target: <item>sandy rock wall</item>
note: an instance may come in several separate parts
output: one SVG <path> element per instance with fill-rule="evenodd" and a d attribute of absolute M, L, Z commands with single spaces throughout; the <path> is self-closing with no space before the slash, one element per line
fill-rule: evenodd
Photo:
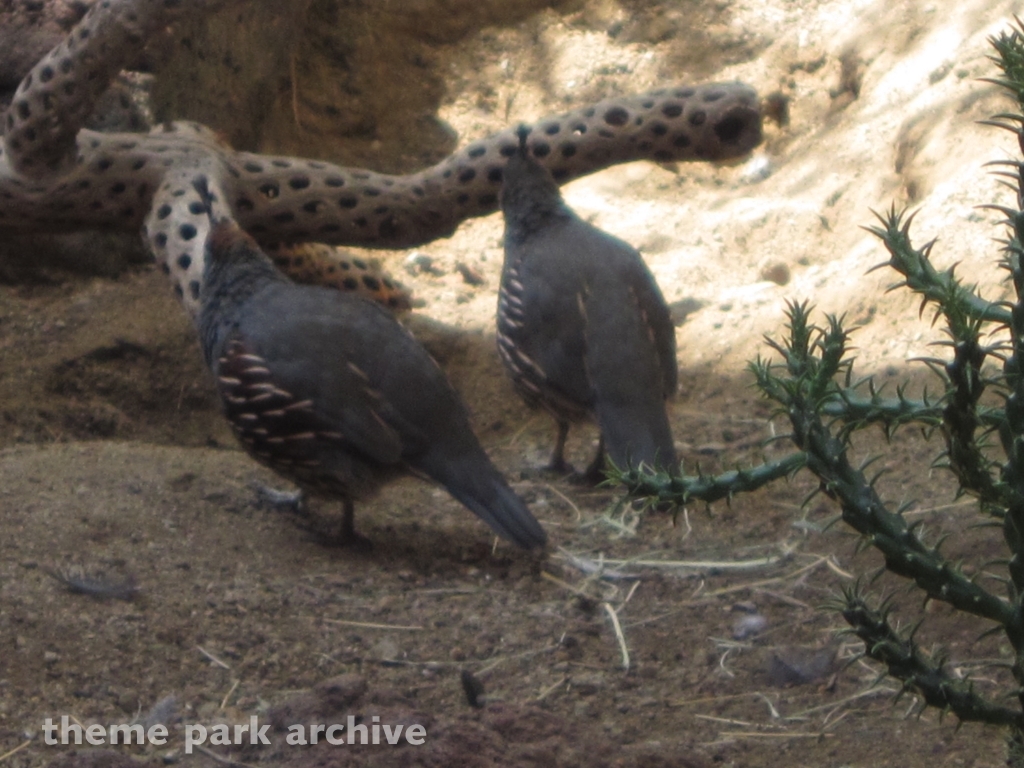
<path fill-rule="evenodd" d="M 871 210 L 919 205 L 919 242 L 940 235 L 939 260 L 960 261 L 998 293 L 1001 275 L 991 266 L 997 215 L 977 208 L 1003 194 L 982 165 L 1012 152 L 1013 138 L 976 122 L 1009 106 L 1001 91 L 980 79 L 994 74 L 987 37 L 1006 28 L 1013 6 L 1007 2 L 801 2 L 677 3 L 601 0 L 585 3 L 341 3 L 316 0 L 285 16 L 268 3 L 247 4 L 244 16 L 229 10 L 185 35 L 159 77 L 155 98 L 160 117 L 184 116 L 210 123 L 240 146 L 321 156 L 390 172 L 423 167 L 477 136 L 578 104 L 667 82 L 741 79 L 778 98 L 788 122 L 770 127 L 765 145 L 745 166 L 717 169 L 698 164 L 664 169 L 649 163 L 611 169 L 569 186 L 570 201 L 587 216 L 642 248 L 671 300 L 704 306 L 680 332 L 702 362 L 729 356 L 731 366 L 756 352 L 760 332 L 734 336 L 734 330 L 777 326 L 785 298 L 806 298 L 868 325 L 858 338 L 871 357 L 899 360 L 921 353 L 929 335 L 915 320 L 910 296 L 882 295 L 893 275 L 866 270 L 885 257 L 876 240 L 861 229 L 873 221 Z M 442 320 L 479 327 L 491 311 L 460 283 L 454 266 L 468 262 L 495 274 L 501 223 L 468 222 L 456 236 L 426 249 L 451 275 L 418 287 Z M 198 56 L 210 44 L 216 54 Z"/>

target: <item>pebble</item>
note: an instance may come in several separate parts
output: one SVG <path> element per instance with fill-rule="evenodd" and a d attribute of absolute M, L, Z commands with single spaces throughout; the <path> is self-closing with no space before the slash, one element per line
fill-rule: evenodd
<path fill-rule="evenodd" d="M 733 623 L 732 636 L 734 640 L 746 640 L 759 634 L 767 628 L 768 622 L 766 618 L 759 614 L 748 614 L 740 617 Z"/>
<path fill-rule="evenodd" d="M 435 266 L 433 258 L 427 254 L 417 251 L 409 255 L 403 262 L 403 267 L 408 274 L 414 275 L 426 273 L 437 276 L 444 274 L 444 271 Z"/>

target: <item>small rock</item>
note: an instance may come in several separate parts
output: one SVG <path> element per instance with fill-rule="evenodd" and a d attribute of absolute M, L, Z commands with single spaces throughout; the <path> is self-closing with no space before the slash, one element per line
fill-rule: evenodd
<path fill-rule="evenodd" d="M 571 683 L 573 689 L 581 695 L 588 696 L 595 694 L 602 690 L 606 687 L 606 681 L 604 673 L 597 673 L 587 674 L 573 677 Z"/>
<path fill-rule="evenodd" d="M 375 657 L 382 661 L 393 661 L 399 659 L 401 654 L 397 643 L 390 639 L 383 639 L 374 645 L 372 652 Z"/>
<path fill-rule="evenodd" d="M 402 265 L 408 274 L 415 275 L 425 273 L 437 276 L 444 274 L 444 271 L 436 267 L 432 257 L 422 252 L 415 252 L 406 257 Z"/>
<path fill-rule="evenodd" d="M 765 155 L 758 155 L 749 160 L 743 169 L 741 177 L 745 183 L 755 183 L 768 178 L 771 174 L 773 170 L 770 159 Z"/>
<path fill-rule="evenodd" d="M 474 708 L 482 708 L 484 705 L 483 697 L 485 690 L 483 683 L 468 669 L 464 668 L 461 672 L 461 681 L 462 687 L 469 705 Z"/>
<path fill-rule="evenodd" d="M 331 678 L 318 684 L 315 689 L 315 693 L 329 706 L 336 710 L 340 710 L 356 702 L 366 693 L 368 686 L 366 679 L 356 674 L 347 674 Z"/>
<path fill-rule="evenodd" d="M 474 286 L 479 286 L 484 284 L 485 280 L 481 274 L 477 270 L 463 262 L 457 262 L 456 267 L 466 284 Z"/>
<path fill-rule="evenodd" d="M 689 315 L 694 313 L 706 306 L 706 302 L 693 297 L 688 297 L 668 304 L 672 321 L 675 326 L 680 326 L 685 322 Z"/>
<path fill-rule="evenodd" d="M 763 103 L 763 111 L 766 119 L 774 121 L 780 127 L 786 127 L 790 121 L 790 112 L 789 110 L 790 98 L 780 91 L 774 91 L 765 97 Z"/>
<path fill-rule="evenodd" d="M 798 685 L 806 684 L 825 677 L 833 671 L 836 652 L 836 648 L 830 647 L 815 649 L 791 647 L 777 649 L 771 656 L 768 667 L 768 677 L 771 684 L 775 686 Z"/>
<path fill-rule="evenodd" d="M 140 722 L 147 731 L 151 727 L 158 724 L 170 727 L 181 719 L 178 713 L 177 698 L 173 693 L 164 697 L 154 704 L 151 708 L 140 721 Z"/>
<path fill-rule="evenodd" d="M 745 640 L 760 634 L 768 625 L 768 621 L 764 616 L 755 613 L 741 616 L 733 623 L 732 636 L 734 640 Z"/>
<path fill-rule="evenodd" d="M 784 263 L 780 262 L 776 262 L 764 266 L 761 270 L 759 275 L 762 280 L 770 281 L 781 286 L 787 285 L 791 278 L 791 273 L 789 267 Z"/>

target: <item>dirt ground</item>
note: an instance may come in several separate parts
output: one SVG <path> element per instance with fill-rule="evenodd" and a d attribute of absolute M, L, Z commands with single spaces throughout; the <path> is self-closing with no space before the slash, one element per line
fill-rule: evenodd
<path fill-rule="evenodd" d="M 801 506 L 814 484 L 804 475 L 709 510 L 695 504 L 677 517 L 623 512 L 613 491 L 591 491 L 531 471 L 547 459 L 555 434 L 549 418 L 526 410 L 501 372 L 492 331 L 502 247 L 500 215 L 465 223 L 454 237 L 411 252 L 378 254 L 419 300 L 407 322 L 448 372 L 470 407 L 480 439 L 551 535 L 551 551 L 535 559 L 502 544 L 445 493 L 414 479 L 399 480 L 356 511 L 357 526 L 375 545 L 367 554 L 326 547 L 280 511 L 262 503 L 254 485 L 280 483 L 240 452 L 223 422 L 191 328 L 160 273 L 145 264 L 100 277 L 60 265 L 0 286 L 0 766 L 138 765 L 423 766 L 994 766 L 1003 764 L 1002 735 L 995 729 L 943 720 L 882 680 L 823 603 L 880 564 L 842 524 L 828 527 L 837 510 L 821 497 Z M 784 454 L 786 443 L 763 444 L 786 427 L 757 396 L 745 367 L 782 323 L 786 299 L 806 299 L 857 324 L 858 370 L 886 382 L 927 381 L 912 358 L 931 353 L 938 337 L 909 295 L 883 292 L 895 276 L 868 268 L 886 258 L 877 241 L 860 228 L 891 204 L 920 208 L 914 231 L 920 244 L 935 236 L 938 263 L 955 263 L 993 299 L 1007 295 L 997 267 L 998 214 L 975 206 L 1008 199 L 983 164 L 1014 155 L 1013 138 L 976 122 L 1010 106 L 985 78 L 995 75 L 985 37 L 1007 28 L 1010 2 L 759 1 L 689 4 L 597 0 L 431 44 L 446 92 L 436 117 L 464 141 L 615 92 L 638 91 L 668 82 L 740 79 L 788 99 L 789 123 L 768 125 L 766 141 L 750 160 L 730 167 L 631 165 L 610 169 L 567 186 L 566 198 L 583 216 L 640 247 L 677 314 L 681 390 L 671 406 L 673 430 L 687 470 L 716 472 Z M 978 564 L 1001 554 L 999 543 L 931 462 L 942 446 L 908 430 L 887 447 L 878 435 L 864 435 L 856 455 L 884 452 L 882 493 L 934 532 L 954 532 L 946 552 Z M 918 638 L 993 697 L 1010 688 L 997 665 L 1011 654 L 1006 643 L 940 604 L 928 604 L 886 575 L 872 589 L 893 594 L 902 624 L 926 618 Z M 81 724 L 166 723 L 171 733 L 163 747 L 115 747 L 113 753 L 43 744 L 42 722 L 65 715 Z M 289 746 L 288 725 L 345 722 L 348 715 L 426 729 L 420 746 Z M 184 748 L 186 725 L 249 724 L 271 724 L 266 746 Z M 597 439 L 592 426 L 571 433 L 569 459 L 584 465 Z M 104 599 L 69 591 L 67 582 L 109 587 Z M 432 271 L 406 270 L 414 253 L 430 257 Z M 484 277 L 479 286 L 463 280 L 460 262 Z"/>

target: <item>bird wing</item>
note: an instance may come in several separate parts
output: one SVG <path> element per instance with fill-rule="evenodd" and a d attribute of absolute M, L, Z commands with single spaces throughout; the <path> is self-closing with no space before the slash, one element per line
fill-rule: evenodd
<path fill-rule="evenodd" d="M 579 300 L 584 316 L 585 365 L 588 378 L 595 394 L 595 412 L 610 459 L 619 466 L 644 462 L 651 466 L 671 466 L 675 460 L 674 447 L 664 401 L 669 383 L 674 389 L 676 376 L 674 329 L 656 285 L 638 253 L 624 242 L 596 230 L 601 237 L 587 238 L 592 260 L 601 264 L 603 268 L 590 270 Z"/>
<path fill-rule="evenodd" d="M 646 326 L 652 336 L 663 377 L 665 397 L 670 397 L 676 393 L 678 386 L 678 371 L 675 329 L 668 306 L 658 285 L 639 253 L 635 252 L 641 268 L 630 270 L 628 274 L 630 286 Z"/>
<path fill-rule="evenodd" d="M 595 392 L 594 409 L 610 459 L 618 466 L 635 465 L 642 461 L 651 466 L 664 466 L 674 463 L 674 450 L 663 397 L 663 378 L 646 325 L 643 321 L 636 293 L 628 286 L 619 286 L 619 290 L 607 291 L 594 286 L 581 299 L 587 314 L 585 337 L 587 345 L 585 361 L 587 373 Z M 613 313 L 606 311 L 608 294 L 616 295 L 622 311 Z"/>
<path fill-rule="evenodd" d="M 588 276 L 588 283 L 593 290 L 599 281 L 603 281 L 604 288 L 597 288 L 602 301 L 609 302 L 609 308 L 623 305 L 637 308 L 643 333 L 650 339 L 663 378 L 664 398 L 676 393 L 678 382 L 675 329 L 668 306 L 654 277 L 640 253 L 628 243 L 579 219 L 580 226 L 577 232 L 578 247 L 588 251 L 588 264 L 579 269 Z M 634 333 L 642 332 L 637 328 Z"/>
<path fill-rule="evenodd" d="M 568 413 L 578 412 L 576 418 L 590 409 L 593 394 L 583 365 L 584 348 L 583 317 L 577 298 L 585 277 L 573 260 L 561 258 L 568 241 L 557 228 L 545 232 L 544 238 L 535 238 L 515 246 L 507 246 L 506 265 L 502 279 L 509 303 L 514 303 L 515 311 L 507 313 L 512 323 L 499 317 L 499 332 L 508 338 L 507 352 L 517 377 L 522 377 L 551 408 Z"/>
<path fill-rule="evenodd" d="M 324 362 L 316 384 L 326 392 L 318 411 L 339 424 L 353 445 L 381 461 L 403 461 L 410 470 L 422 473 L 446 487 L 450 493 L 505 538 L 529 549 L 543 544 L 546 539 L 543 529 L 498 473 L 476 439 L 460 397 L 425 349 L 383 309 L 367 300 L 330 291 L 305 292 L 303 315 L 293 311 L 288 323 L 292 346 L 305 358 L 318 353 L 307 342 L 321 334 L 332 341 L 329 346 L 322 340 L 316 346 Z M 331 391 L 344 392 L 345 397 L 331 396 Z"/>
<path fill-rule="evenodd" d="M 305 418 L 316 435 L 334 442 L 340 447 L 360 453 L 382 464 L 398 464 L 403 455 L 403 437 L 393 420 L 387 400 L 372 385 L 368 376 L 353 357 L 346 341 L 347 335 L 360 332 L 342 319 L 311 309 L 301 300 L 293 306 L 282 309 L 275 301 L 254 302 L 257 311 L 264 315 L 259 323 L 242 321 L 239 325 L 239 337 L 244 343 L 241 349 L 249 355 L 261 359 L 275 387 L 289 395 L 295 403 L 306 403 Z M 283 318 L 281 323 L 270 321 L 274 317 Z"/>

